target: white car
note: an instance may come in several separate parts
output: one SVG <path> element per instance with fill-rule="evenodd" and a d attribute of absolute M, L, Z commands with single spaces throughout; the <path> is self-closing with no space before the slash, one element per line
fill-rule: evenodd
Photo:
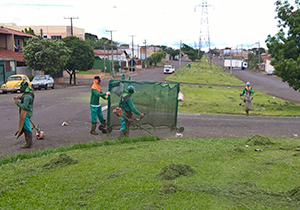
<path fill-rule="evenodd" d="M 37 75 L 39 76 L 35 76 L 31 82 L 32 84 L 32 86 L 34 90 L 37 89 L 45 88 L 46 91 L 50 86 L 53 90 L 54 88 L 54 80 L 51 75 Z"/>
<path fill-rule="evenodd" d="M 164 68 L 164 74 L 170 74 L 174 73 L 175 69 L 172 65 L 165 65 Z"/>

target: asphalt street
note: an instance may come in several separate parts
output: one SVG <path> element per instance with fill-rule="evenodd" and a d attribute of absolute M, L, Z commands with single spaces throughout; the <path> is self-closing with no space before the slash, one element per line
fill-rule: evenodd
<path fill-rule="evenodd" d="M 43 90 L 35 91 L 34 114 L 32 120 L 41 127 L 45 134 L 45 140 L 38 140 L 34 139 L 34 146 L 30 149 L 19 149 L 24 142 L 24 136 L 16 139 L 14 135 L 17 129 L 18 119 L 18 108 L 13 104 L 12 97 L 19 94 L 0 94 L 0 106 L 1 110 L 0 117 L 0 156 L 4 156 L 11 155 L 22 152 L 28 152 L 43 149 L 70 145 L 79 142 L 102 141 L 106 139 L 113 139 L 119 137 L 119 131 L 115 130 L 110 134 L 101 134 L 98 136 L 93 136 L 89 134 L 90 128 L 90 114 L 89 106 L 90 88 L 93 82 L 89 80 L 78 79 L 79 85 L 57 85 L 54 90 Z M 183 138 L 248 138 L 256 134 L 262 135 L 275 138 L 298 138 L 299 133 L 300 122 L 299 118 L 267 117 L 250 116 L 222 115 L 190 114 L 179 113 L 178 118 L 178 127 L 184 127 Z M 163 81 L 167 75 L 163 75 L 163 66 L 152 69 L 139 70 L 132 73 L 132 79 L 142 81 Z M 171 140 L 176 138 L 176 131 L 172 131 L 168 129 L 157 129 L 151 131 L 162 139 L 167 139 Z M 147 134 L 145 131 L 135 130 L 130 133 L 131 136 L 135 136 Z M 109 79 L 102 79 L 101 88 L 106 92 Z M 69 126 L 62 126 L 62 122 L 67 122 Z M 178 69 L 178 62 L 174 62 L 175 67 Z M 259 86 L 254 85 L 255 89 L 259 91 Z M 274 94 L 279 90 L 276 90 L 276 85 L 273 90 Z M 249 71 L 241 71 L 241 74 L 245 72 L 250 73 Z M 188 62 L 183 62 L 182 66 L 186 64 Z M 106 117 L 106 111 L 102 112 Z"/>

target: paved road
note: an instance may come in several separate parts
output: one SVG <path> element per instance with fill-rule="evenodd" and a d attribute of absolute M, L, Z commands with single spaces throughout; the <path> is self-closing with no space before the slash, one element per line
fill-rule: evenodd
<path fill-rule="evenodd" d="M 293 89 L 289 87 L 287 83 L 283 82 L 282 82 L 280 78 L 274 75 L 267 75 L 262 72 L 257 73 L 252 71 L 248 69 L 244 70 L 237 69 L 233 69 L 232 74 L 238 78 L 245 82 L 249 81 L 254 90 L 258 90 L 264 93 L 271 95 L 300 104 L 300 92 Z M 223 66 L 223 60 L 220 60 L 216 58 L 212 60 L 221 66 Z"/>
<path fill-rule="evenodd" d="M 87 80 L 80 80 L 81 85 L 72 86 L 66 85 L 57 89 L 35 91 L 36 96 L 35 99 L 33 121 L 39 124 L 46 135 L 45 140 L 42 141 L 34 140 L 34 147 L 28 150 L 23 150 L 19 148 L 24 142 L 23 136 L 16 140 L 13 134 L 16 132 L 18 120 L 18 108 L 12 103 L 12 98 L 15 94 L 0 95 L 0 155 L 5 156 L 23 152 L 27 152 L 42 149 L 70 145 L 77 142 L 101 141 L 105 139 L 113 139 L 119 136 L 119 132 L 115 130 L 110 135 L 105 135 L 93 136 L 89 134 L 90 126 L 89 101 L 91 81 Z M 183 134 L 185 138 L 248 138 L 256 134 L 272 137 L 287 137 L 293 138 L 294 134 L 298 134 L 300 125 L 299 118 L 259 117 L 254 117 L 223 115 L 212 115 L 179 113 L 178 118 L 178 126 L 186 128 Z M 162 66 L 151 70 L 142 70 L 132 75 L 135 80 L 145 80 L 162 81 L 165 77 Z M 174 139 L 177 131 L 171 131 L 167 129 L 152 131 L 162 139 Z M 143 131 L 136 130 L 131 132 L 131 136 L 136 136 L 147 133 Z M 103 90 L 106 91 L 108 79 L 103 79 L 102 84 Z M 69 125 L 67 126 L 60 126 L 65 120 Z M 106 111 L 103 115 L 106 116 Z"/>

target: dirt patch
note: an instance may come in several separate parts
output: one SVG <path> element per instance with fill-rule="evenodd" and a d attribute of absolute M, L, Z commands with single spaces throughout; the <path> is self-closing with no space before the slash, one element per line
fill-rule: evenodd
<path fill-rule="evenodd" d="M 159 176 L 161 179 L 168 180 L 172 180 L 177 178 L 181 176 L 192 176 L 195 171 L 195 170 L 190 167 L 189 165 L 175 164 L 172 163 L 172 164 L 166 166 L 160 171 Z"/>
<path fill-rule="evenodd" d="M 289 196 L 287 197 L 293 200 L 300 201 L 300 186 L 298 186 L 288 191 L 287 191 L 286 195 Z"/>
<path fill-rule="evenodd" d="M 66 166 L 72 164 L 77 164 L 78 162 L 79 161 L 69 156 L 64 153 L 63 153 L 61 154 L 57 157 L 52 159 L 47 163 L 43 165 L 43 168 L 46 169 L 58 168 Z"/>
<path fill-rule="evenodd" d="M 275 144 L 271 142 L 269 138 L 258 135 L 254 135 L 253 137 L 249 138 L 246 142 L 246 144 L 255 145 L 268 145 Z"/>
<path fill-rule="evenodd" d="M 168 183 L 166 184 L 161 188 L 159 190 L 159 194 L 171 194 L 176 192 L 183 189 L 182 188 L 180 185 L 177 185 L 172 183 Z"/>

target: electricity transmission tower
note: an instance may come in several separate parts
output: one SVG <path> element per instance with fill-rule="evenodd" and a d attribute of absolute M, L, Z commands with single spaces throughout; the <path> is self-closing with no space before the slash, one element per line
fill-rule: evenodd
<path fill-rule="evenodd" d="M 210 47 L 210 34 L 209 30 L 208 11 L 208 7 L 210 7 L 212 6 L 208 4 L 207 0 L 202 0 L 202 4 L 195 5 L 194 10 L 195 13 L 198 6 L 199 7 L 201 8 L 201 15 L 200 26 L 199 43 L 199 47 L 198 56 L 200 56 L 200 51 L 201 53 L 202 48 L 208 48 L 208 51 L 210 66 L 212 70 L 212 57 Z"/>

